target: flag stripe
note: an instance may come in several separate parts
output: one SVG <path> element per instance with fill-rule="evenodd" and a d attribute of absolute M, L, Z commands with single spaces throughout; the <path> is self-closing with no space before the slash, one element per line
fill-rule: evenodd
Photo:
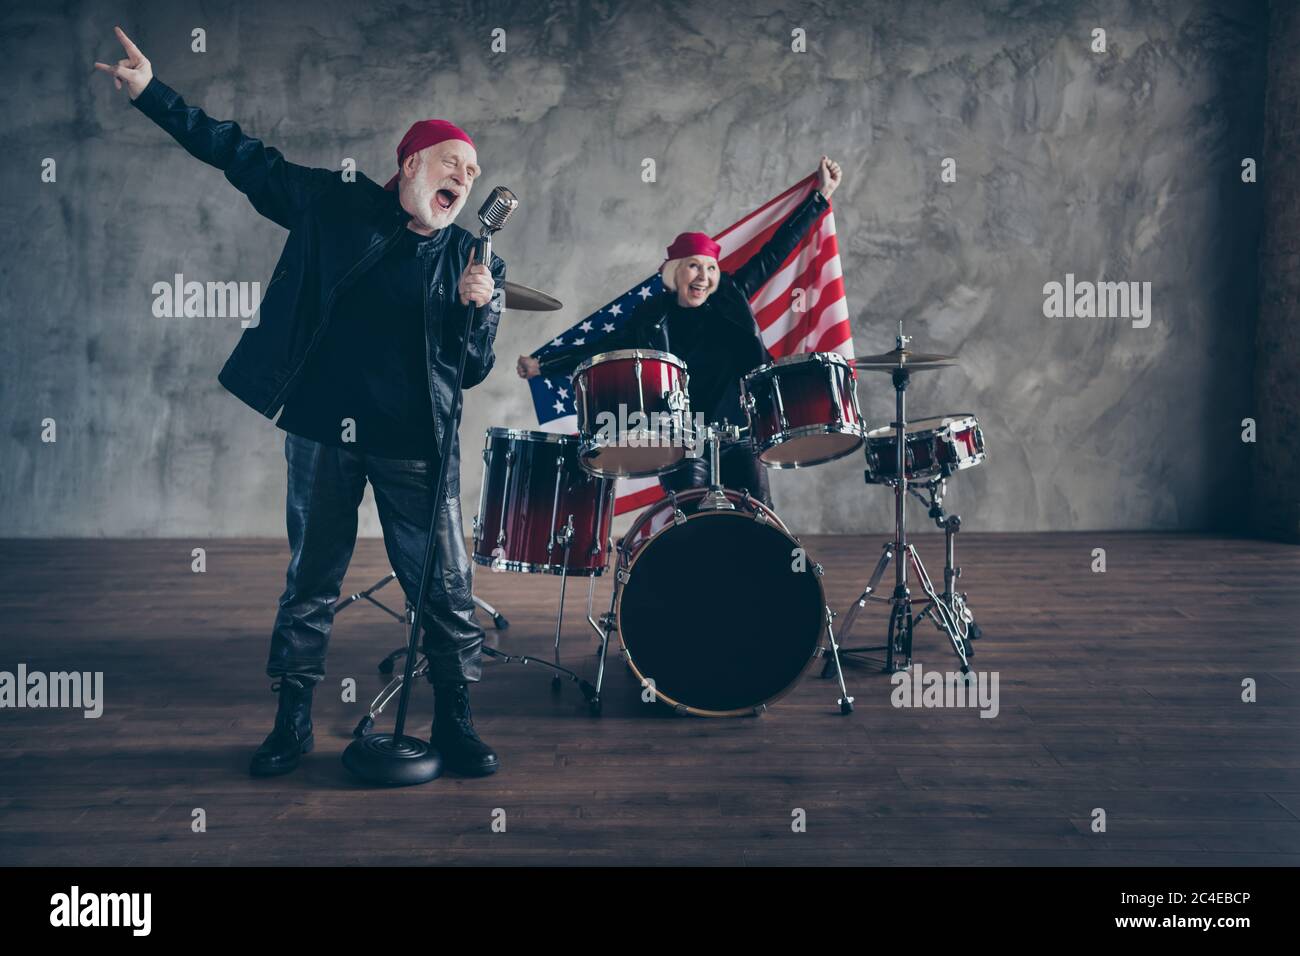
<path fill-rule="evenodd" d="M 745 228 L 755 220 L 761 218 L 765 224 L 773 221 L 780 222 L 795 207 L 814 181 L 815 175 L 810 175 L 716 235 L 713 238 L 726 248 L 733 248 L 736 244 L 733 234 L 746 235 Z M 773 208 L 785 204 L 784 213 Z M 727 240 L 731 240 L 730 247 Z"/>
<path fill-rule="evenodd" d="M 801 351 L 798 347 L 799 337 L 794 336 L 800 329 L 808 330 L 814 327 L 821 312 L 838 297 L 842 297 L 842 286 L 838 272 L 838 258 L 823 263 L 820 273 L 807 277 L 805 288 L 813 289 L 805 299 L 805 310 L 799 314 L 791 308 L 774 311 L 778 307 L 773 307 L 773 317 L 763 331 L 764 340 L 774 355 L 789 355 Z"/>
<path fill-rule="evenodd" d="M 811 311 L 814 296 L 819 298 L 823 290 L 821 283 L 838 277 L 838 254 L 832 242 L 822 241 L 816 250 L 808 247 L 801 256 L 778 272 L 752 301 L 759 327 L 765 332 L 788 313 L 797 319 L 800 314 L 793 311 L 792 293 L 795 288 L 805 289 L 804 311 Z M 825 271 L 828 265 L 834 266 L 834 273 L 828 276 Z"/>
<path fill-rule="evenodd" d="M 793 331 L 782 340 L 778 347 L 782 354 L 796 354 L 803 351 L 830 351 L 834 349 L 817 348 L 816 343 L 820 342 L 828 330 L 838 327 L 842 323 L 848 323 L 847 304 L 842 296 L 837 298 L 813 320 Z M 789 343 L 794 343 L 794 347 L 786 349 Z"/>

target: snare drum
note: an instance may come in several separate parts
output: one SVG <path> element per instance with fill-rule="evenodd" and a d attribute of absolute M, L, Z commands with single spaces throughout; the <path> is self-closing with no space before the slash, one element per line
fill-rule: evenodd
<path fill-rule="evenodd" d="M 741 381 L 742 399 L 759 459 L 768 467 L 781 469 L 804 467 L 831 461 L 852 453 L 862 445 L 862 422 L 857 400 L 855 372 L 843 356 L 836 353 L 810 353 L 783 358 L 748 373 Z"/>
<path fill-rule="evenodd" d="M 968 413 L 927 418 L 906 423 L 905 471 L 908 481 L 923 481 L 976 466 L 985 459 L 984 439 L 976 416 Z M 898 456 L 896 428 L 883 426 L 866 432 L 867 481 L 884 484 L 896 477 Z"/>
<path fill-rule="evenodd" d="M 608 477 L 647 477 L 663 474 L 680 464 L 691 445 L 687 371 L 684 362 L 667 352 L 627 348 L 591 357 L 576 368 L 573 376 L 576 418 L 580 439 L 579 453 L 582 466 L 593 474 Z"/>
<path fill-rule="evenodd" d="M 609 562 L 614 481 L 589 475 L 578 463 L 578 438 L 545 432 L 489 428 L 483 453 L 485 465 L 478 512 L 473 522 L 474 562 L 509 571 L 587 576 L 600 575 Z"/>

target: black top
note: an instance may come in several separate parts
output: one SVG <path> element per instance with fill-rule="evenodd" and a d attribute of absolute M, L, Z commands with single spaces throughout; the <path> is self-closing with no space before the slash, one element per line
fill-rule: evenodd
<path fill-rule="evenodd" d="M 436 460 L 438 452 L 433 419 L 424 326 L 425 275 L 431 275 L 434 241 L 407 228 L 393 246 L 338 299 L 322 339 L 308 358 L 300 380 L 286 404 L 277 425 L 290 433 L 326 444 L 388 458 Z M 344 441 L 344 418 L 354 420 L 353 441 Z"/>
<path fill-rule="evenodd" d="M 752 342 L 755 334 L 717 314 L 717 304 L 713 296 L 697 308 L 678 305 L 675 293 L 665 292 L 661 303 L 656 304 L 664 318 L 671 353 L 685 361 L 688 372 L 692 415 L 703 414 L 706 423 L 726 420 L 735 425 L 743 425 L 746 419 L 740 404 L 739 382 L 742 376 L 753 369 Z"/>

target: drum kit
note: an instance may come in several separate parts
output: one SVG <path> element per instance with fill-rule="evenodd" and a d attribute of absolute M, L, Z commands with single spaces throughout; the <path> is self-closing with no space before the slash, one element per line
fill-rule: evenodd
<path fill-rule="evenodd" d="M 963 673 L 970 673 L 971 641 L 980 635 L 963 593 L 957 593 L 954 539 L 961 519 L 942 510 L 946 479 L 984 461 L 984 439 L 976 416 L 967 413 L 906 421 L 906 390 L 912 374 L 955 365 L 955 356 L 911 352 L 901 327 L 894 351 L 852 360 L 831 352 L 788 356 L 753 370 L 737 382 L 746 424 L 692 422 L 688 370 L 680 358 L 657 350 L 627 349 L 598 354 L 579 365 L 572 376 L 578 435 L 488 428 L 478 512 L 473 521 L 473 560 L 496 570 L 561 576 L 553 661 L 498 655 L 553 668 L 556 689 L 565 675 L 581 687 L 593 714 L 599 714 L 608 647 L 616 634 L 625 663 L 650 696 L 682 713 L 716 717 L 760 713 L 794 687 L 817 655 L 826 657 L 822 675 L 839 677 L 839 711 L 852 711 L 841 663 L 868 663 L 867 652 L 884 651 L 883 667 L 890 672 L 910 666 L 914 627 L 929 618 L 950 643 Z M 870 600 L 891 605 L 886 642 L 878 647 L 840 648 L 824 593 L 822 567 L 812 561 L 778 515 L 746 490 L 722 487 L 719 451 L 724 441 L 749 441 L 762 465 L 774 469 L 807 468 L 864 450 L 866 483 L 894 489 L 896 527 L 863 591 L 845 615 L 840 641 Z M 701 452 L 709 457 L 709 487 L 671 493 L 646 509 L 615 545 L 610 535 L 616 478 L 661 476 Z M 561 664 L 560 649 L 566 581 L 570 575 L 588 578 L 587 619 L 599 639 L 594 685 Z M 937 591 L 907 534 L 905 500 L 909 493 L 923 501 L 946 539 L 943 593 Z M 857 397 L 858 372 L 888 373 L 896 394 L 896 420 L 885 427 L 867 427 Z M 593 611 L 595 579 L 612 569 L 614 580 L 609 610 L 597 619 Z M 876 592 L 891 560 L 895 566 L 895 587 L 888 597 Z M 911 596 L 909 571 L 924 592 L 924 600 Z"/>
<path fill-rule="evenodd" d="M 484 646 L 484 652 L 508 662 L 535 663 L 551 669 L 553 690 L 567 678 L 580 687 L 592 715 L 599 715 L 608 649 L 616 634 L 625 664 L 644 689 L 643 697 L 697 717 L 760 714 L 796 686 L 814 658 L 825 657 L 822 676 L 838 678 L 840 713 L 854 709 L 844 678 L 844 664 L 877 665 L 891 673 L 911 666 L 914 629 L 927 619 L 942 633 L 966 675 L 979 629 L 958 585 L 954 539 L 962 520 L 942 508 L 948 478 L 985 460 L 984 437 L 975 414 L 964 413 L 907 421 L 906 390 L 913 374 L 955 366 L 955 356 L 912 352 L 901 325 L 893 351 L 850 360 L 834 352 L 793 355 L 752 370 L 737 383 L 746 423 L 692 421 L 688 369 L 679 357 L 660 351 L 630 348 L 596 355 L 579 365 L 572 376 L 578 435 L 494 427 L 487 429 L 478 511 L 472 522 L 473 561 L 496 571 L 560 576 L 552 661 Z M 742 489 L 722 487 L 719 463 L 722 443 L 748 440 L 761 464 L 774 470 L 811 467 L 863 451 L 866 485 L 893 489 L 895 528 L 864 588 L 844 615 L 838 639 L 824 591 L 823 574 L 774 510 Z M 708 456 L 709 487 L 673 492 L 644 510 L 616 545 L 611 535 L 617 478 L 659 476 L 700 455 Z M 586 619 L 599 640 L 594 684 L 561 662 L 561 642 L 567 578 L 587 577 Z M 918 498 L 946 537 L 942 590 L 938 591 L 908 536 L 907 495 Z M 857 393 L 858 373 L 888 373 L 895 393 L 895 421 L 872 429 L 863 419 Z M 862 609 L 874 600 L 891 608 L 883 645 L 842 648 Z M 609 571 L 615 580 L 608 610 L 597 618 L 593 610 L 596 579 Z M 520 286 L 508 307 L 554 309 L 548 296 Z M 361 733 L 396 691 L 398 677 L 375 699 Z M 889 594 L 877 593 L 891 561 L 895 585 Z M 911 575 L 925 596 L 912 595 Z M 400 650 L 384 660 L 389 671 Z"/>

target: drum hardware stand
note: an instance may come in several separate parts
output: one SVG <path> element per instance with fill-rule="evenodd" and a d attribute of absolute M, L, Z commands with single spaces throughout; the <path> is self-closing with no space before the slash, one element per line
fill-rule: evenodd
<path fill-rule="evenodd" d="M 561 567 L 561 575 L 560 594 L 554 640 L 554 662 L 557 672 L 552 678 L 552 692 L 558 692 L 562 685 L 559 671 L 564 670 L 560 665 L 560 643 L 567 583 L 567 571 L 572 539 L 574 535 L 573 515 L 569 514 L 565 527 L 554 533 L 547 545 L 548 558 L 557 542 L 563 542 L 564 552 Z M 557 459 L 560 467 L 563 463 L 563 459 Z M 557 481 L 556 491 L 557 501 L 559 486 Z"/>
<path fill-rule="evenodd" d="M 396 579 L 395 572 L 390 571 L 387 575 L 368 588 L 337 600 L 334 604 L 334 614 L 360 600 L 367 601 L 404 625 L 409 623 L 409 618 L 397 612 L 372 596 L 375 592 L 385 587 Z M 475 604 L 491 617 L 495 629 L 501 631 L 509 628 L 509 620 L 489 603 L 477 595 L 471 595 Z M 397 661 L 407 653 L 404 645 L 387 655 L 377 666 L 381 673 L 391 673 Z"/>
<path fill-rule="evenodd" d="M 564 528 L 554 536 L 547 549 L 549 553 L 556 542 L 563 542 L 565 551 L 561 574 L 561 597 L 555 635 L 555 661 L 552 663 L 525 655 L 513 655 L 485 645 L 480 649 L 484 655 L 499 659 L 504 663 L 536 663 L 555 670 L 551 685 L 557 692 L 561 687 L 564 676 L 576 684 L 589 704 L 597 697 L 596 688 L 576 673 L 560 664 L 559 649 L 568 558 L 574 532 L 572 515 L 570 515 Z M 408 680 L 413 680 L 428 671 L 428 657 L 421 655 L 420 660 L 410 672 L 392 678 L 372 701 L 367 712 L 352 733 L 359 738 L 369 732 L 377 717 Z M 413 607 L 407 602 L 404 616 L 396 613 L 370 596 L 371 592 L 382 587 L 395 578 L 395 573 L 391 573 L 367 591 L 353 595 L 336 605 L 336 610 L 363 598 L 370 601 L 398 620 L 410 625 L 414 615 Z M 402 647 L 389 654 L 379 665 L 381 673 L 392 674 L 395 661 L 407 654 L 407 648 Z M 495 620 L 501 616 L 476 596 L 475 602 L 486 608 Z M 589 622 L 594 580 L 593 574 L 588 597 L 588 618 Z"/>
<path fill-rule="evenodd" d="M 878 659 L 861 659 L 855 656 L 874 651 L 886 651 L 882 669 L 889 674 L 911 667 L 914 629 L 916 622 L 927 617 L 947 636 L 961 663 L 960 671 L 969 675 L 971 650 L 969 642 L 958 625 L 950 603 L 945 603 L 937 594 L 914 546 L 907 541 L 905 504 L 907 493 L 906 393 L 911 372 L 902 364 L 890 371 L 896 396 L 895 436 L 897 454 L 895 476 L 890 482 L 895 492 L 895 539 L 885 544 L 883 552 L 864 591 L 846 614 L 841 636 L 849 634 L 858 612 L 869 599 L 891 604 L 886 645 L 842 649 L 841 654 L 847 664 L 882 664 Z M 918 617 L 913 614 L 913 601 L 908 585 L 908 565 L 910 561 L 929 602 Z M 895 587 L 891 597 L 885 598 L 874 593 L 890 561 L 895 559 Z M 901 320 L 895 349 L 904 350 L 912 338 L 903 334 Z M 952 550 L 950 533 L 947 539 L 950 565 Z M 949 567 L 944 570 L 946 581 L 953 569 Z M 873 483 L 869 471 L 865 477 L 868 483 Z M 828 676 L 828 668 L 823 668 L 823 676 Z"/>
<path fill-rule="evenodd" d="M 961 516 L 946 514 L 942 506 L 949 469 L 945 466 L 943 474 L 928 481 L 925 485 L 925 496 L 915 488 L 909 488 L 910 493 L 927 505 L 929 516 L 945 534 L 944 590 L 939 601 L 947 610 L 961 637 L 968 640 L 977 640 L 982 636 L 982 632 L 967 604 L 967 593 L 954 590 L 963 569 L 955 565 L 955 536 L 961 529 Z"/>
<path fill-rule="evenodd" d="M 561 674 L 576 684 L 589 702 L 596 697 L 596 689 L 578 674 L 564 667 L 524 655 L 511 655 L 485 645 L 480 649 L 484 655 L 498 659 L 505 663 L 536 663 L 560 672 L 552 679 L 558 684 L 562 679 Z M 367 713 L 354 729 L 353 736 L 360 738 L 369 733 L 376 719 L 395 695 L 399 693 L 405 682 L 406 676 L 405 671 L 390 679 L 370 703 Z M 381 672 L 388 674 L 392 673 L 396 659 L 406 654 L 406 648 L 400 648 L 383 661 L 380 666 Z M 428 661 L 426 656 L 422 655 L 410 674 L 410 679 L 414 680 L 428 672 Z M 412 606 L 408 602 L 405 616 L 394 615 L 405 624 L 409 624 L 414 612 Z M 384 608 L 389 614 L 395 614 L 390 609 Z"/>
<path fill-rule="evenodd" d="M 847 715 L 853 711 L 854 698 L 848 694 L 847 688 L 845 683 L 841 658 L 841 651 L 836 641 L 833 628 L 835 613 L 828 605 L 825 609 L 826 615 L 826 629 L 830 654 L 830 658 L 824 666 L 823 674 L 828 676 L 827 672 L 833 667 L 839 682 L 841 693 L 838 703 L 841 715 Z M 814 572 L 821 576 L 823 572 L 822 566 L 816 563 L 813 567 Z M 819 653 L 825 657 L 826 648 L 819 648 Z"/>
<path fill-rule="evenodd" d="M 563 528 L 553 532 L 547 544 L 548 560 L 557 544 L 562 544 L 564 551 L 561 566 L 561 587 L 554 642 L 554 663 L 525 655 L 512 655 L 483 645 L 482 652 L 505 663 L 538 664 L 553 670 L 552 685 L 553 693 L 561 690 L 563 678 L 567 678 L 578 686 L 589 706 L 598 694 L 595 687 L 575 672 L 560 664 L 560 643 L 567 583 L 567 572 L 574 533 L 574 516 L 570 513 Z M 561 459 L 557 463 L 557 481 L 554 494 L 552 526 L 554 530 L 557 512 L 561 470 L 563 463 Z M 595 575 L 591 575 L 592 580 L 589 586 L 589 607 Z M 600 546 L 598 540 L 593 547 L 598 550 Z M 611 508 L 613 493 L 611 487 Z"/>
<path fill-rule="evenodd" d="M 594 591 L 594 577 L 589 587 L 587 615 L 588 622 L 596 632 L 599 638 L 597 650 L 597 671 L 594 693 L 588 700 L 589 710 L 592 716 L 600 716 L 602 707 L 600 696 L 603 685 L 610 635 L 618 629 L 614 611 L 620 584 L 626 582 L 628 576 L 619 566 L 619 557 L 623 551 L 624 546 L 621 539 L 616 553 L 611 552 L 611 559 L 614 565 L 614 581 L 608 611 L 601 616 L 599 623 L 592 618 L 592 603 Z M 674 514 L 677 514 L 675 493 L 670 493 L 674 504 Z"/>
<path fill-rule="evenodd" d="M 698 510 L 735 510 L 735 505 L 727 498 L 721 482 L 720 448 L 722 438 L 727 437 L 736 440 L 740 438 L 741 428 L 724 423 L 720 424 L 715 422 L 705 427 L 705 442 L 708 449 L 709 461 L 709 489 L 698 505 Z"/>

